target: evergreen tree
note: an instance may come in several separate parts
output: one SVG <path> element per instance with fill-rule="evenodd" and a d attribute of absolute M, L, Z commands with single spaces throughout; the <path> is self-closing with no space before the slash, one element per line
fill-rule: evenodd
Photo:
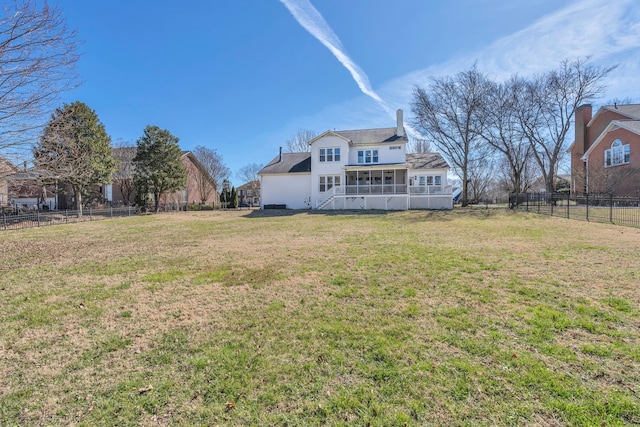
<path fill-rule="evenodd" d="M 238 198 L 237 193 L 235 187 L 232 187 L 231 193 L 230 196 L 230 203 L 229 207 L 232 208 L 237 208 L 238 206 Z"/>
<path fill-rule="evenodd" d="M 34 149 L 34 160 L 36 167 L 48 171 L 63 182 L 69 183 L 73 189 L 74 199 L 74 206 L 82 215 L 82 194 L 90 185 L 109 184 L 115 169 L 116 163 L 112 155 L 111 139 L 95 112 L 82 102 L 77 101 L 71 104 L 66 104 L 61 108 L 56 109 L 44 130 L 38 146 Z"/>
<path fill-rule="evenodd" d="M 178 144 L 179 139 L 169 132 L 158 127 L 149 125 L 144 130 L 143 136 L 137 140 L 137 152 L 133 160 L 134 168 L 134 184 L 137 196 L 136 198 L 140 203 L 142 194 L 152 194 L 154 201 L 154 210 L 158 213 L 160 198 L 163 194 L 184 189 L 187 183 L 187 176 L 182 160 L 182 152 Z"/>

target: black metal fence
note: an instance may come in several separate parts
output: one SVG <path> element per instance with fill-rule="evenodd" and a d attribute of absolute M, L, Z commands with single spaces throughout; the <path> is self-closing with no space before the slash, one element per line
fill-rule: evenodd
<path fill-rule="evenodd" d="M 509 205 L 511 209 L 520 210 L 542 214 L 586 221 L 636 227 L 640 227 L 640 196 L 616 196 L 612 194 L 596 195 L 585 194 L 581 195 L 572 195 L 568 193 L 542 193 L 516 193 L 509 195 Z"/>
<path fill-rule="evenodd" d="M 124 208 L 84 209 L 81 214 L 76 210 L 54 211 L 9 212 L 6 212 L 0 215 L 0 230 L 13 230 L 29 228 L 34 228 L 52 225 L 71 223 L 137 215 L 140 211 L 135 207 L 122 207 Z"/>

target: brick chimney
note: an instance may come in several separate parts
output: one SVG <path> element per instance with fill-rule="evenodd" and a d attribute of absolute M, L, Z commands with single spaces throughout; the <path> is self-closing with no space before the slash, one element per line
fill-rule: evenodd
<path fill-rule="evenodd" d="M 399 138 L 400 137 L 404 136 L 403 114 L 403 109 L 398 109 L 396 113 L 397 119 L 397 127 L 396 134 Z"/>
<path fill-rule="evenodd" d="M 575 114 L 575 138 L 574 153 L 581 156 L 587 151 L 589 144 L 587 130 L 587 125 L 592 117 L 592 104 L 585 104 L 577 107 Z"/>

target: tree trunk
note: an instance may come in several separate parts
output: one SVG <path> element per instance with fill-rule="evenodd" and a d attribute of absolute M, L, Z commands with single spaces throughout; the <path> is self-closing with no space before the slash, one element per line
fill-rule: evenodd
<path fill-rule="evenodd" d="M 80 187 L 76 185 L 72 186 L 74 194 L 74 207 L 76 211 L 77 209 L 78 215 L 78 217 L 82 217 L 83 212 L 82 211 L 82 192 Z"/>
<path fill-rule="evenodd" d="M 159 211 L 159 206 L 160 194 L 158 193 L 154 193 L 154 200 L 155 208 L 154 210 L 157 214 Z"/>

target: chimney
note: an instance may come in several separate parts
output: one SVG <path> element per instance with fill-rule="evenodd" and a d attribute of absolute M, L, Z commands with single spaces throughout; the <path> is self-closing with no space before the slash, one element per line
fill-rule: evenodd
<path fill-rule="evenodd" d="M 590 144 L 588 136 L 587 124 L 592 118 L 592 104 L 585 104 L 577 107 L 575 114 L 575 142 L 576 148 L 580 151 L 580 155 L 584 154 L 588 149 Z"/>
<path fill-rule="evenodd" d="M 282 147 L 280 147 L 279 150 L 279 162 L 282 162 Z"/>
<path fill-rule="evenodd" d="M 402 109 L 398 109 L 396 113 L 397 117 L 397 127 L 396 134 L 399 138 L 400 137 L 404 136 L 403 117 L 403 111 Z"/>

